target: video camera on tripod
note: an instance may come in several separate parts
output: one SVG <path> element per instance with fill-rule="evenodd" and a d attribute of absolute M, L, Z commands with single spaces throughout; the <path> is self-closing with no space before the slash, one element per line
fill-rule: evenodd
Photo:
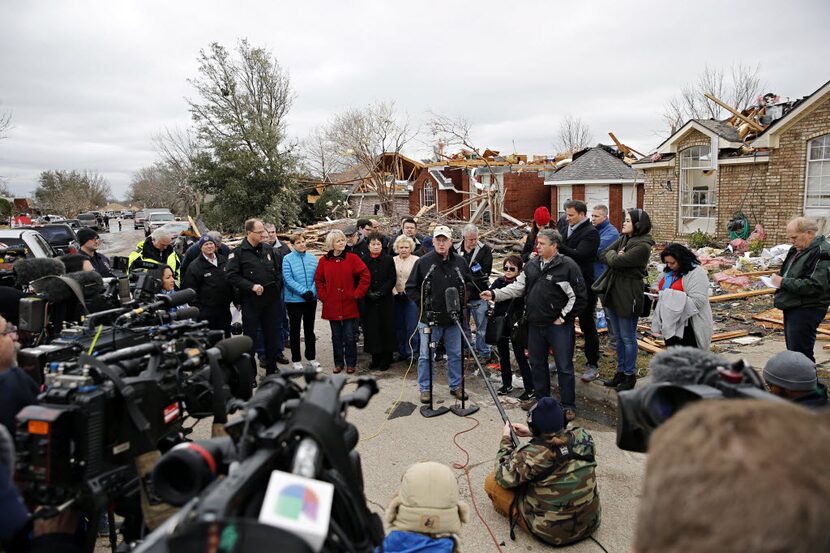
<path fill-rule="evenodd" d="M 364 495 L 360 456 L 354 449 L 358 441 L 358 431 L 345 417 L 348 405 L 363 409 L 378 389 L 374 378 L 361 377 L 353 394 L 341 395 L 347 379 L 342 375 L 325 376 L 309 371 L 270 376 L 261 385 L 256 395 L 243 406 L 241 418 L 225 426 L 230 437 L 181 444 L 162 456 L 153 473 L 153 487 L 164 502 L 185 507 L 147 538 L 138 548 L 139 552 L 202 551 L 217 539 L 233 539 L 235 552 L 260 551 L 278 544 L 280 552 L 370 552 L 383 541 L 383 528 L 379 517 L 368 510 Z M 287 377 L 305 375 L 306 389 Z"/>

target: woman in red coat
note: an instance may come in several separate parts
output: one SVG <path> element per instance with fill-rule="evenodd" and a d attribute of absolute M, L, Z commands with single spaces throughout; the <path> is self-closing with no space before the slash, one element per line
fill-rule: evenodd
<path fill-rule="evenodd" d="M 320 260 L 315 275 L 315 280 L 319 299 L 323 302 L 322 318 L 330 322 L 334 362 L 334 373 L 340 373 L 345 366 L 347 374 L 354 373 L 357 360 L 356 332 L 360 315 L 357 300 L 364 297 L 370 285 L 370 272 L 358 255 L 346 251 L 346 238 L 341 230 L 333 230 L 326 236 L 325 246 L 328 251 Z"/>

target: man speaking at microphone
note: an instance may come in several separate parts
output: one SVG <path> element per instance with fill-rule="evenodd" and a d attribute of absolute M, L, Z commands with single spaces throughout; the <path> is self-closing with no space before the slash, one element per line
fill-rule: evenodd
<path fill-rule="evenodd" d="M 481 299 L 499 301 L 524 296 L 528 325 L 528 346 L 535 397 L 521 403 L 521 407 L 528 411 L 541 397 L 550 396 L 550 373 L 547 361 L 548 347 L 552 348 L 557 370 L 561 402 L 567 422 L 576 417 L 573 357 L 575 338 L 574 317 L 585 309 L 587 294 L 583 275 L 578 265 L 571 259 L 559 253 L 558 249 L 563 240 L 560 232 L 550 229 L 543 229 L 537 236 L 538 255 L 530 260 L 514 283 L 494 291 L 485 291 L 480 294 Z"/>
<path fill-rule="evenodd" d="M 430 403 L 429 378 L 429 340 L 437 343 L 443 338 L 448 360 L 448 378 L 451 395 L 458 399 L 462 399 L 461 381 L 461 362 L 462 340 L 460 331 L 448 312 L 445 297 L 446 290 L 453 287 L 458 290 L 461 305 L 465 304 L 465 282 L 472 283 L 472 276 L 466 263 L 452 248 L 452 231 L 448 226 L 438 225 L 433 232 L 433 242 L 434 250 L 419 258 L 413 268 L 406 285 L 406 294 L 418 307 L 419 318 L 420 350 L 418 365 L 418 380 L 421 403 Z M 424 329 L 432 325 L 432 336 L 425 334 Z M 429 283 L 430 293 L 426 295 Z"/>

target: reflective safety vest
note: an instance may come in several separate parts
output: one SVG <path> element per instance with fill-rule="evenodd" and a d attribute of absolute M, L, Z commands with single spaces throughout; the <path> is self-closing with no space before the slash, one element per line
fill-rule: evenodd
<path fill-rule="evenodd" d="M 128 257 L 128 273 L 140 271 L 144 272 L 152 268 L 156 269 L 160 269 L 162 265 L 158 260 L 143 257 L 143 246 L 147 240 L 142 240 L 137 245 L 136 250 L 131 253 Z M 180 262 L 178 254 L 173 250 L 166 260 L 166 264 L 173 270 L 174 277 L 177 287 L 180 283 Z"/>

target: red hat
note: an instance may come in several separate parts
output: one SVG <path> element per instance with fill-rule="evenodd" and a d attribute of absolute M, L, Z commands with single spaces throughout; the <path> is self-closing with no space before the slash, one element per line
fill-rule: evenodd
<path fill-rule="evenodd" d="M 535 222 L 539 227 L 543 227 L 549 224 L 551 217 L 549 210 L 546 207 L 542 206 L 536 209 L 533 217 Z"/>

